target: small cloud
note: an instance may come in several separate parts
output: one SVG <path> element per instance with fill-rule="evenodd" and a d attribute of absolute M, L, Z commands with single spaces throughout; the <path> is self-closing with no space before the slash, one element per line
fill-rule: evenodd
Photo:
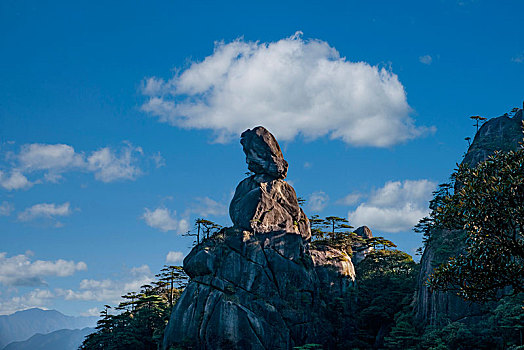
<path fill-rule="evenodd" d="M 350 193 L 341 199 L 337 201 L 337 204 L 349 206 L 351 206 L 357 203 L 358 201 L 362 196 L 360 193 Z"/>
<path fill-rule="evenodd" d="M 156 168 L 158 168 L 162 167 L 166 165 L 165 159 L 163 157 L 160 152 L 157 152 L 157 153 L 151 156 L 151 157 L 155 164 Z"/>
<path fill-rule="evenodd" d="M 14 207 L 10 202 L 4 201 L 3 201 L 0 206 L 0 216 L 10 216 L 13 211 L 14 211 Z"/>
<path fill-rule="evenodd" d="M 53 173 L 58 173 L 75 168 L 83 168 L 85 164 L 83 155 L 76 152 L 72 146 L 61 144 L 30 144 L 22 146 L 18 158 L 21 167 L 27 171 L 47 170 Z"/>
<path fill-rule="evenodd" d="M 524 53 L 522 53 L 516 56 L 511 58 L 511 61 L 515 63 L 523 63 L 524 61 Z"/>
<path fill-rule="evenodd" d="M 188 221 L 185 219 L 177 219 L 175 211 L 171 212 L 166 208 L 160 207 L 153 210 L 146 208 L 141 218 L 145 221 L 148 226 L 158 229 L 164 232 L 170 231 L 174 231 L 180 234 L 184 233 L 188 231 L 189 227 Z"/>
<path fill-rule="evenodd" d="M 44 280 L 44 276 L 53 276 L 64 277 L 73 275 L 77 271 L 82 271 L 87 269 L 87 265 L 83 262 L 68 261 L 61 259 L 54 261 L 49 261 L 41 260 L 31 261 L 31 254 L 22 254 L 11 257 L 7 257 L 7 253 L 0 253 L 0 284 L 8 286 L 41 286 L 46 284 Z"/>
<path fill-rule="evenodd" d="M 424 56 L 420 56 L 419 59 L 420 62 L 426 65 L 430 65 L 431 64 L 433 60 L 432 56 L 428 55 L 422 55 Z"/>
<path fill-rule="evenodd" d="M 195 213 L 200 216 L 203 217 L 213 216 L 218 217 L 222 216 L 227 215 L 227 207 L 223 204 L 216 201 L 208 197 L 198 197 L 195 199 L 197 203 L 192 207 L 191 212 Z"/>
<path fill-rule="evenodd" d="M 57 296 L 47 289 L 41 289 L 37 288 L 25 294 L 20 296 L 16 296 L 9 299 L 0 300 L 0 315 L 5 315 L 11 314 L 17 311 L 38 307 L 38 308 L 47 309 L 46 305 L 47 306 L 51 299 Z"/>
<path fill-rule="evenodd" d="M 318 191 L 313 193 L 309 196 L 307 203 L 308 208 L 313 212 L 315 213 L 320 212 L 327 206 L 329 200 L 329 196 L 324 192 L 322 191 Z"/>
<path fill-rule="evenodd" d="M 81 281 L 77 290 L 56 288 L 55 295 L 63 297 L 67 300 L 81 300 L 85 301 L 94 300 L 107 303 L 118 303 L 123 295 L 129 292 L 135 291 L 139 291 L 141 286 L 151 283 L 155 278 L 146 264 L 141 266 L 133 268 L 125 273 L 122 278 L 116 279 L 105 279 L 101 280 L 85 279 Z"/>
<path fill-rule="evenodd" d="M 5 161 L 10 163 L 6 170 L 0 170 L 0 187 L 10 191 L 29 188 L 35 184 L 44 182 L 53 183 L 58 183 L 64 179 L 64 173 L 73 171 L 92 172 L 97 180 L 104 182 L 111 182 L 121 180 L 133 180 L 143 173 L 140 167 L 140 161 L 144 159 L 144 153 L 141 147 L 137 147 L 128 142 L 124 142 L 124 146 L 119 149 L 108 147 L 103 147 L 87 155 L 82 152 L 77 152 L 72 146 L 64 144 L 30 144 L 22 145 L 18 153 L 7 151 L 4 156 Z M 165 161 L 159 152 L 151 157 L 157 168 L 165 165 Z M 27 180 L 29 175 L 40 178 L 33 181 Z"/>
<path fill-rule="evenodd" d="M 421 180 L 390 181 L 370 195 L 367 201 L 359 205 L 355 210 L 348 213 L 348 217 L 352 225 L 356 227 L 366 225 L 373 229 L 391 233 L 410 230 L 418 223 L 418 221 L 429 213 L 428 202 L 432 197 L 432 193 L 436 186 L 436 183 L 425 179 Z"/>
<path fill-rule="evenodd" d="M 8 174 L 0 170 L 0 186 L 9 191 L 14 190 L 22 189 L 26 189 L 32 187 L 33 185 L 19 170 L 13 169 L 8 176 Z"/>
<path fill-rule="evenodd" d="M 100 310 L 96 307 L 94 307 L 87 310 L 87 311 L 80 314 L 82 316 L 88 317 L 93 316 L 99 316 L 100 312 Z"/>
<path fill-rule="evenodd" d="M 71 215 L 72 212 L 69 201 L 59 205 L 52 203 L 44 203 L 36 204 L 26 209 L 18 214 L 18 220 L 23 221 L 29 221 L 41 218 L 56 219 L 56 217 L 60 217 L 67 216 Z"/>
<path fill-rule="evenodd" d="M 305 169 L 308 169 L 312 167 L 314 165 L 311 163 L 306 161 L 303 166 Z"/>
<path fill-rule="evenodd" d="M 129 143 L 118 152 L 116 152 L 107 146 L 92 153 L 87 159 L 88 165 L 88 169 L 95 173 L 95 178 L 103 182 L 112 182 L 118 180 L 133 180 L 141 174 L 141 170 L 135 164 L 135 154 L 143 154 L 142 148 L 133 146 Z"/>
<path fill-rule="evenodd" d="M 169 251 L 166 257 L 166 262 L 169 263 L 180 263 L 183 261 L 185 254 L 179 251 Z"/>

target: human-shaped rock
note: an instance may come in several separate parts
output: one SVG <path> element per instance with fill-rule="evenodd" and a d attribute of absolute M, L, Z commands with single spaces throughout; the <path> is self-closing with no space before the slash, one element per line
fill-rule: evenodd
<path fill-rule="evenodd" d="M 306 239 L 310 239 L 310 232 L 309 221 L 299 206 L 296 194 L 292 186 L 283 180 L 287 174 L 288 164 L 285 160 L 277 141 L 271 133 L 263 127 L 259 126 L 253 129 L 246 130 L 241 136 L 241 143 L 246 156 L 247 167 L 255 173 L 241 182 L 237 187 L 229 209 L 231 219 L 235 227 L 257 233 L 282 232 L 299 234 Z"/>
<path fill-rule="evenodd" d="M 241 143 L 246 156 L 246 161 L 248 164 L 248 169 L 256 174 L 264 174 L 274 179 L 283 179 L 287 176 L 288 164 L 283 155 L 278 143 L 273 135 L 268 130 L 261 126 L 259 126 L 252 129 L 248 129 L 241 134 Z"/>

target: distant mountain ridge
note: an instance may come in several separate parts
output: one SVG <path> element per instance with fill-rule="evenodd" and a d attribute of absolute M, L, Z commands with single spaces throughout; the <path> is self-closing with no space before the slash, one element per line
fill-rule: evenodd
<path fill-rule="evenodd" d="M 82 343 L 85 337 L 95 331 L 95 328 L 87 328 L 80 329 L 64 329 L 45 334 L 36 334 L 24 341 L 17 341 L 11 343 L 1 350 L 76 350 Z"/>
<path fill-rule="evenodd" d="M 95 327 L 98 317 L 81 317 L 67 316 L 55 310 L 45 310 L 35 308 L 16 312 L 10 315 L 4 315 L 0 316 L 0 349 L 13 342 L 18 341 L 23 341 L 38 333 L 45 334 L 64 329 L 82 329 L 88 327 Z"/>

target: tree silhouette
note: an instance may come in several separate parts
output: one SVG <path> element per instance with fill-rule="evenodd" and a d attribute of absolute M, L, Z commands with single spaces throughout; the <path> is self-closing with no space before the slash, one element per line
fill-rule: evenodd
<path fill-rule="evenodd" d="M 487 118 L 479 116 L 471 116 L 470 119 L 472 119 L 476 121 L 476 124 L 473 125 L 476 126 L 476 130 L 478 133 L 479 127 L 479 122 L 483 122 L 483 121 L 487 120 Z"/>

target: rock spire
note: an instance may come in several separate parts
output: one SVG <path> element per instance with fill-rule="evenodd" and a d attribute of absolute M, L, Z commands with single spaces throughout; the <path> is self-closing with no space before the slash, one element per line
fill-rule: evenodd
<path fill-rule="evenodd" d="M 339 297 L 353 283 L 355 276 L 350 257 L 346 253 L 326 246 L 319 250 L 309 249 L 310 228 L 308 219 L 298 204 L 297 197 L 293 187 L 284 181 L 288 167 L 276 139 L 262 126 L 243 132 L 241 141 L 249 168 L 254 174 L 245 179 L 238 185 L 230 206 L 230 215 L 234 225 L 197 244 L 184 260 L 184 269 L 191 279 L 173 310 L 164 337 L 163 347 L 168 350 L 171 346 L 196 349 L 276 349 L 289 350 L 296 346 L 330 339 L 329 328 L 323 321 L 327 303 L 334 298 Z"/>

